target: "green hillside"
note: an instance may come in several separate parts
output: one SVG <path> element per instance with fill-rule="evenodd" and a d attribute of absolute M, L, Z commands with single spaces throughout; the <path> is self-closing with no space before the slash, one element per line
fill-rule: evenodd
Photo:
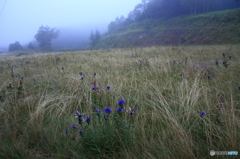
<path fill-rule="evenodd" d="M 97 43 L 96 48 L 108 48 L 121 47 L 142 46 L 165 45 L 190 45 L 221 44 L 240 44 L 240 9 L 232 9 L 234 10 L 229 10 L 214 12 L 203 14 L 192 15 L 175 17 L 170 19 L 147 19 L 119 28 L 112 33 L 105 36 Z"/>

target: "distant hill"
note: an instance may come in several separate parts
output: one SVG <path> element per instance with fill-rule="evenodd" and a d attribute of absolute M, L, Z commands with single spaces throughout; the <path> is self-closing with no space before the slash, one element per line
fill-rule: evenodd
<path fill-rule="evenodd" d="M 227 10 L 202 14 L 180 16 L 168 19 L 145 19 L 139 22 L 132 23 L 128 25 L 121 27 L 114 31 L 102 37 L 100 41 L 95 45 L 95 48 L 110 48 L 121 47 L 142 46 L 165 45 L 193 45 L 216 44 L 240 44 L 240 9 L 233 9 L 231 10 Z"/>

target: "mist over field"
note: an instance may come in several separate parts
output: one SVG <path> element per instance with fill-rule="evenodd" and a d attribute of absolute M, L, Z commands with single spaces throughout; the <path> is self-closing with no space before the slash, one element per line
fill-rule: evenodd
<path fill-rule="evenodd" d="M 14 43 L 15 41 L 19 41 L 21 45 L 25 45 L 34 40 L 34 36 L 38 30 L 41 25 L 59 29 L 65 37 L 70 31 L 68 38 L 78 39 L 82 39 L 79 43 L 83 40 L 87 42 L 89 38 L 89 36 L 86 40 L 86 34 L 90 35 L 91 30 L 95 30 L 97 29 L 102 32 L 104 32 L 107 30 L 107 26 L 110 21 L 118 16 L 122 15 L 127 16 L 128 12 L 132 10 L 137 3 L 140 3 L 140 0 L 130 0 L 132 1 L 124 0 L 120 1 L 114 0 L 94 1 L 96 0 L 82 1 L 70 0 L 66 1 L 52 0 L 35 0 L 37 1 L 27 0 L 22 1 L 14 0 L 0 0 L 0 48 L 8 48 L 9 43 Z M 73 30 L 76 31 L 76 35 L 79 37 L 73 37 L 72 34 Z M 69 30 L 65 29 L 69 27 Z"/>

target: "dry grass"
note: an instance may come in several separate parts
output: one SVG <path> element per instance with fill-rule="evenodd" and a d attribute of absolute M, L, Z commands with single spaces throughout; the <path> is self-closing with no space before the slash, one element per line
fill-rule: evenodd
<path fill-rule="evenodd" d="M 11 56 L 0 59 L 1 82 L 0 95 L 0 135 L 1 139 L 0 146 L 0 158 L 6 158 L 125 158 L 209 158 L 209 150 L 223 151 L 234 150 L 239 151 L 240 143 L 240 109 L 240 81 L 240 67 L 239 46 L 186 46 L 168 47 L 159 47 L 128 49 L 118 49 L 107 51 L 102 51 L 63 53 L 24 56 L 16 57 Z M 92 146 L 78 134 L 78 130 L 74 131 L 70 125 L 77 122 L 73 115 L 76 109 L 92 118 L 87 130 L 94 136 L 103 143 L 113 141 L 107 138 L 101 139 L 100 130 L 104 129 L 104 125 L 98 125 L 94 110 L 96 108 L 111 107 L 114 111 L 117 107 L 117 101 L 122 98 L 126 101 L 124 108 L 132 108 L 138 110 L 131 118 L 128 114 L 124 114 L 127 124 L 131 125 L 131 147 L 128 142 L 122 140 L 116 145 L 119 150 L 111 154 L 103 149 L 97 154 L 93 154 L 90 150 Z M 100 87 L 102 91 L 95 95 L 91 89 L 95 82 L 92 80 L 96 80 L 96 85 Z M 199 111 L 206 111 L 206 116 L 200 116 Z M 78 72 L 82 72 L 85 76 L 82 81 Z M 65 135 L 65 129 L 69 129 L 71 133 Z M 227 61 L 227 67 L 223 66 L 222 61 Z M 219 65 L 215 65 L 215 60 L 219 60 Z M 109 123 L 114 128 L 114 121 Z M 224 59 L 222 52 L 227 53 Z M 89 147 L 81 146 L 87 143 Z M 109 90 L 104 87 L 111 86 Z M 23 83 L 21 87 L 21 76 Z M 94 71 L 97 75 L 93 76 Z"/>

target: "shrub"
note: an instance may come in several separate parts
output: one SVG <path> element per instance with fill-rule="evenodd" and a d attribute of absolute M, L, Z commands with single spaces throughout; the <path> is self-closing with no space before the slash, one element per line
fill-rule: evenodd
<path fill-rule="evenodd" d="M 16 42 L 9 45 L 9 51 L 13 51 L 22 50 L 23 48 L 19 42 L 17 40 Z"/>

